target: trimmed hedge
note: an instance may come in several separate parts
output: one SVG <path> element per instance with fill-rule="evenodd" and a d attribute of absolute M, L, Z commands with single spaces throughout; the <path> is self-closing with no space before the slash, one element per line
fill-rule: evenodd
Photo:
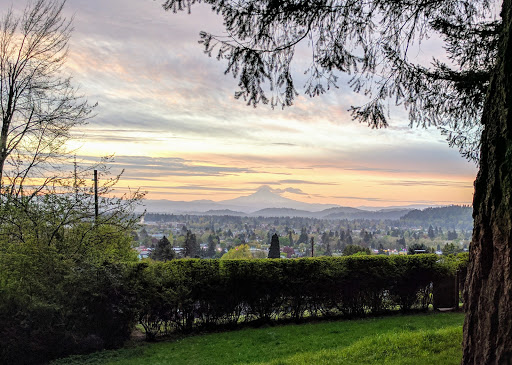
<path fill-rule="evenodd" d="M 278 320 L 291 320 L 300 321 L 305 318 L 343 316 L 347 318 L 395 311 L 426 310 L 432 302 L 433 284 L 462 271 L 467 263 L 462 256 L 440 260 L 436 255 L 413 255 L 409 256 L 388 256 L 328 257 L 293 259 L 219 260 L 189 259 L 173 260 L 168 262 L 108 263 L 67 267 L 65 263 L 56 261 L 51 272 L 46 275 L 31 275 L 35 285 L 39 283 L 44 288 L 30 295 L 6 286 L 0 287 L 0 335 L 4 339 L 0 351 L 0 363 L 37 364 L 56 357 L 117 347 L 127 340 L 136 323 L 143 325 L 148 341 L 175 332 L 187 333 L 199 329 L 210 329 L 235 326 L 241 323 L 266 323 Z"/>
<path fill-rule="evenodd" d="M 442 261 L 435 255 L 412 255 L 408 256 L 388 256 L 328 257 L 295 259 L 217 260 L 185 259 L 166 262 L 140 263 L 138 269 L 136 296 L 138 321 L 142 324 L 149 340 L 176 331 L 183 332 L 220 326 L 231 326 L 243 322 L 263 323 L 283 319 L 292 319 L 299 321 L 307 317 L 345 316 L 350 317 L 394 311 L 426 310 L 432 302 L 433 283 L 452 274 L 458 267 L 453 263 L 461 260 Z"/>

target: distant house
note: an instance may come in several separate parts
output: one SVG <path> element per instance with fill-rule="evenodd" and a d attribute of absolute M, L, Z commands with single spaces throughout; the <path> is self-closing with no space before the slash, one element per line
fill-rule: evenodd
<path fill-rule="evenodd" d="M 149 248 L 145 246 L 140 246 L 135 248 L 135 249 L 138 253 L 139 260 L 140 259 L 148 258 L 150 255 L 152 251 L 152 248 Z"/>
<path fill-rule="evenodd" d="M 177 257 L 183 257 L 185 250 L 184 248 L 178 247 L 174 247 L 172 248 L 175 253 L 176 253 Z"/>
<path fill-rule="evenodd" d="M 416 254 L 423 254 L 428 252 L 424 249 L 416 249 L 414 250 Z"/>

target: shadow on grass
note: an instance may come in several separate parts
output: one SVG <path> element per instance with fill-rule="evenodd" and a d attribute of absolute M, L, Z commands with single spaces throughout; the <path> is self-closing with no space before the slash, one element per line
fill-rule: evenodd
<path fill-rule="evenodd" d="M 67 364 L 123 365 L 142 364 L 206 364 L 210 365 L 223 364 L 290 364 L 433 364 L 455 364 L 460 363 L 463 313 L 428 313 L 412 315 L 398 315 L 355 320 L 329 321 L 318 321 L 299 324 L 275 325 L 264 325 L 258 328 L 245 328 L 235 331 L 197 335 L 185 337 L 176 337 L 167 342 L 152 343 L 113 351 L 105 351 L 85 356 L 79 356 L 58 360 L 52 364 L 58 365 Z"/>

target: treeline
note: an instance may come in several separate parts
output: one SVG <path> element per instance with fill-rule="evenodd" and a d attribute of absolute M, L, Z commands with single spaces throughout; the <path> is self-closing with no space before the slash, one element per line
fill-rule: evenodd
<path fill-rule="evenodd" d="M 239 230 L 248 229 L 255 229 L 262 226 L 283 227 L 300 231 L 303 227 L 307 227 L 309 231 L 316 230 L 323 231 L 328 230 L 339 231 L 343 229 L 359 230 L 363 229 L 367 230 L 388 229 L 385 227 L 392 227 L 400 229 L 417 228 L 421 227 L 425 229 L 430 226 L 437 227 L 447 230 L 471 231 L 473 227 L 472 212 L 472 206 L 463 206 L 453 205 L 444 207 L 428 208 L 421 210 L 412 210 L 399 219 L 348 219 L 341 217 L 337 219 L 327 219 L 304 217 L 250 217 L 225 215 L 217 216 L 199 215 L 146 213 L 145 221 L 158 223 L 179 222 L 184 223 L 187 227 L 195 229 L 217 229 L 228 225 Z"/>
<path fill-rule="evenodd" d="M 376 226 L 377 222 L 390 226 L 398 224 L 398 220 L 383 220 L 379 221 L 364 219 L 355 219 L 351 220 L 345 219 L 326 219 L 306 217 L 254 217 L 223 215 L 216 216 L 210 215 L 169 214 L 161 213 L 145 213 L 145 222 L 154 222 L 162 224 L 172 222 L 177 222 L 184 223 L 187 227 L 195 229 L 206 228 L 213 228 L 217 229 L 224 226 L 231 226 L 236 229 L 255 229 L 260 226 L 279 227 L 279 226 L 292 228 L 298 231 L 303 227 L 308 227 L 309 230 L 316 229 L 323 231 L 327 229 L 338 230 L 346 228 L 355 229 L 369 229 Z"/>
<path fill-rule="evenodd" d="M 428 227 L 429 225 L 441 227 L 445 227 L 450 229 L 465 230 L 472 230 L 473 226 L 472 210 L 472 206 L 464 206 L 452 205 L 452 206 L 433 208 L 427 208 L 423 210 L 414 210 L 408 213 L 400 219 L 400 226 L 405 227 Z"/>

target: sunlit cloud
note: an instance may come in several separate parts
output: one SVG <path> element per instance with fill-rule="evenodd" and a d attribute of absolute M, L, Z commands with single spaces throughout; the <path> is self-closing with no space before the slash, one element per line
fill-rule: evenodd
<path fill-rule="evenodd" d="M 290 193 L 300 195 L 308 195 L 308 194 L 297 188 L 293 188 L 289 187 L 290 188 L 280 189 L 272 189 L 273 192 L 280 193 Z"/>
<path fill-rule="evenodd" d="M 383 184 L 387 185 L 398 186 L 405 186 L 409 187 L 422 186 L 449 187 L 455 187 L 468 188 L 472 189 L 473 185 L 466 182 L 458 181 L 425 181 L 413 180 L 411 181 L 404 181 L 384 182 Z"/>
<path fill-rule="evenodd" d="M 301 180 L 288 179 L 286 180 L 280 180 L 279 183 L 282 184 L 303 184 L 310 185 L 308 184 L 319 185 L 340 185 L 336 183 L 321 182 L 323 183 L 313 181 Z"/>
<path fill-rule="evenodd" d="M 210 186 L 191 185 L 187 185 L 185 186 L 173 186 L 169 189 L 172 190 L 192 190 L 196 191 L 197 190 L 216 191 L 220 191 L 239 192 L 248 192 L 248 189 L 238 188 L 214 187 Z"/>
<path fill-rule="evenodd" d="M 158 157 L 154 158 L 143 156 L 117 156 L 113 164 L 114 166 L 124 168 L 129 174 L 138 174 L 137 170 L 142 170 L 147 177 L 153 174 L 157 176 L 214 176 L 238 174 L 254 174 L 259 172 L 249 168 L 224 166 L 206 165 L 201 165 L 192 161 L 188 161 L 182 158 L 174 158 Z"/>

